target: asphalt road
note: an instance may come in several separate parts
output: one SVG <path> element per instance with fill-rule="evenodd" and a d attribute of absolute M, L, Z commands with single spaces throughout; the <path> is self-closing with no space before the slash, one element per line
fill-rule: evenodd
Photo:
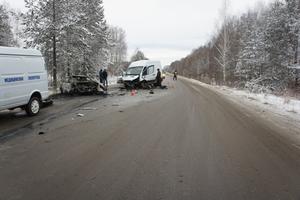
<path fill-rule="evenodd" d="M 0 200 L 18 199 L 27 200 L 75 200 L 79 199 L 98 200 L 159 200 L 163 199 L 176 200 L 250 199 L 257 200 L 272 200 L 276 199 L 289 200 L 300 200 L 300 150 L 282 137 L 282 130 L 266 121 L 261 117 L 253 114 L 225 99 L 221 95 L 200 86 L 183 81 L 179 81 L 167 91 L 159 92 L 164 94 L 156 98 L 145 100 L 123 107 L 116 106 L 108 109 L 103 106 L 103 102 L 95 102 L 91 105 L 100 108 L 89 113 L 82 119 L 70 119 L 72 113 L 59 116 L 48 123 L 41 125 L 40 129 L 47 130 L 45 135 L 29 134 L 0 143 Z"/>

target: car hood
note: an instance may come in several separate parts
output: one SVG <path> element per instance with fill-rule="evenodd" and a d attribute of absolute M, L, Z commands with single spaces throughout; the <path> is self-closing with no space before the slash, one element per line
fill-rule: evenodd
<path fill-rule="evenodd" d="M 122 78 L 124 82 L 125 81 L 133 81 L 139 78 L 139 75 L 127 75 Z"/>

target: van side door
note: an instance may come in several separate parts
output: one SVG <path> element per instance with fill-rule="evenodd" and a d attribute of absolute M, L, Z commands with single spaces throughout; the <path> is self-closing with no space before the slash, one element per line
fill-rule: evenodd
<path fill-rule="evenodd" d="M 19 66 L 22 62 L 21 58 L 17 56 L 2 55 L 0 56 L 1 62 L 0 66 L 1 76 L 1 86 L 0 84 L 1 89 L 1 93 L 0 106 L 6 108 L 11 108 L 15 106 L 19 106 L 22 103 L 24 103 L 24 88 L 20 88 L 20 85 L 23 85 L 25 81 L 25 73 L 22 69 L 21 71 Z"/>
<path fill-rule="evenodd" d="M 4 101 L 4 91 L 3 93 L 4 89 L 4 78 L 3 80 L 1 69 L 0 70 L 0 110 L 4 109 L 4 107 L 6 103 Z"/>

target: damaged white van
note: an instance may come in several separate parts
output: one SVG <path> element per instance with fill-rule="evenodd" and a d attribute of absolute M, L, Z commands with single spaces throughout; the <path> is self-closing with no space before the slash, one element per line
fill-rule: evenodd
<path fill-rule="evenodd" d="M 131 88 L 140 87 L 147 88 L 148 86 L 155 85 L 156 83 L 156 79 L 158 71 L 159 68 L 162 73 L 162 67 L 160 62 L 158 61 L 144 60 L 140 61 L 139 61 L 131 63 L 122 79 L 124 84 L 126 88 Z"/>
<path fill-rule="evenodd" d="M 46 100 L 49 96 L 48 85 L 47 72 L 45 68 L 44 60 L 41 53 L 37 50 L 5 47 L 0 47 L 0 111 L 8 109 L 12 110 L 16 108 L 21 108 L 25 110 L 29 116 L 33 116 L 38 114 L 40 110 L 43 100 Z"/>

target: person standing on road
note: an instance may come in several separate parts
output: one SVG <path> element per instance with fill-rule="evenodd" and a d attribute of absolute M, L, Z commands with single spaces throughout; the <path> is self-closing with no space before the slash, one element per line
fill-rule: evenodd
<path fill-rule="evenodd" d="M 156 80 L 157 86 L 162 87 L 161 82 L 162 82 L 161 73 L 160 69 L 157 69 L 157 73 Z"/>
<path fill-rule="evenodd" d="M 104 83 L 103 82 L 104 86 L 108 86 L 108 74 L 106 69 L 105 68 L 102 74 L 103 74 L 103 81 Z"/>
<path fill-rule="evenodd" d="M 101 84 L 103 84 L 103 71 L 104 70 L 100 69 L 99 74 L 99 79 Z"/>
<path fill-rule="evenodd" d="M 174 81 L 177 81 L 177 73 L 178 75 L 177 70 L 175 70 L 173 78 Z"/>

